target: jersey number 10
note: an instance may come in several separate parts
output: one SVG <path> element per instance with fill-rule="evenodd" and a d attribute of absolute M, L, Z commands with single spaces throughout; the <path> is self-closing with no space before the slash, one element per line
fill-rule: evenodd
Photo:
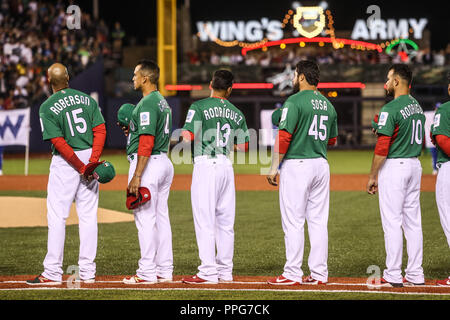
<path fill-rule="evenodd" d="M 412 129 L 411 144 L 414 144 L 414 142 L 419 145 L 422 145 L 423 138 L 423 134 L 422 130 L 423 128 L 421 120 L 412 120 Z"/>

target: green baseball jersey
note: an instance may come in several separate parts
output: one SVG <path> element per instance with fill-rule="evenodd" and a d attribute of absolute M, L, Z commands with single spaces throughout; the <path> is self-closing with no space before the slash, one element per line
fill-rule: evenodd
<path fill-rule="evenodd" d="M 431 130 L 433 136 L 440 135 L 444 135 L 450 138 L 450 102 L 446 102 L 439 107 L 435 114 L 434 121 L 432 125 Z M 450 161 L 450 157 L 436 144 L 436 147 L 438 152 L 438 156 L 437 163 L 444 163 Z"/>
<path fill-rule="evenodd" d="M 139 142 L 139 135 L 151 135 L 155 137 L 154 144 L 152 151 L 152 155 L 158 155 L 162 152 L 168 153 L 170 138 L 170 134 L 172 127 L 172 112 L 170 107 L 164 97 L 158 92 L 158 91 L 154 91 L 142 98 L 140 102 L 134 108 L 131 116 L 127 146 L 127 155 L 133 154 L 138 152 Z"/>
<path fill-rule="evenodd" d="M 284 130 L 292 134 L 292 139 L 284 159 L 298 159 L 323 158 L 327 159 L 327 151 L 328 139 L 337 137 L 338 133 L 337 124 L 337 114 L 333 106 L 330 101 L 317 91 L 311 90 L 303 90 L 289 97 L 282 106 L 279 130 Z"/>
<path fill-rule="evenodd" d="M 93 139 L 93 128 L 105 122 L 97 103 L 93 98 L 86 94 L 77 90 L 67 88 L 54 93 L 40 106 L 39 113 L 42 132 L 44 140 L 48 140 L 58 137 L 63 137 L 71 148 L 75 151 L 88 149 L 92 147 Z M 52 144 L 52 151 L 54 155 L 59 154 Z"/>
<path fill-rule="evenodd" d="M 383 135 L 392 137 L 391 144 L 387 158 L 405 158 L 418 157 L 421 153 L 424 136 L 425 117 L 422 109 L 417 100 L 410 95 L 402 95 L 383 106 L 380 112 L 377 133 Z"/>
<path fill-rule="evenodd" d="M 194 134 L 195 139 L 193 145 L 193 157 L 203 155 L 214 156 L 218 154 L 228 155 L 233 144 L 243 144 L 249 141 L 249 135 L 245 117 L 241 111 L 226 99 L 211 97 L 194 102 L 189 109 L 183 129 L 189 131 Z"/>

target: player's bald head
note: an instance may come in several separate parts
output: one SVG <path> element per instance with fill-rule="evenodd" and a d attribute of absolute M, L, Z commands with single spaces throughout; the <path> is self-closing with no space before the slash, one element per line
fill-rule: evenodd
<path fill-rule="evenodd" d="M 69 80 L 69 77 L 67 69 L 65 66 L 59 63 L 54 63 L 56 64 L 51 65 L 49 69 L 48 70 L 48 77 L 49 81 L 52 86 L 58 86 L 67 85 Z"/>

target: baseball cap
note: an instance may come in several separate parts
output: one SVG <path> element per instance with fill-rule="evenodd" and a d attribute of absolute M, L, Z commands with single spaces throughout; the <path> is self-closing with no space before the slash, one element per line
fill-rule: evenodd
<path fill-rule="evenodd" d="M 281 113 L 281 108 L 277 108 L 272 114 L 272 124 L 277 127 L 279 126 L 282 112 Z"/>
<path fill-rule="evenodd" d="M 101 183 L 106 183 L 111 181 L 115 176 L 115 170 L 113 166 L 110 162 L 106 161 L 100 165 L 93 171 L 93 175 L 95 179 L 96 179 Z"/>
<path fill-rule="evenodd" d="M 127 196 L 126 205 L 129 210 L 131 210 L 135 209 L 139 206 L 147 202 L 151 199 L 151 194 L 148 188 L 144 187 L 139 187 L 138 192 L 138 196 L 136 196 L 127 192 Z"/>
<path fill-rule="evenodd" d="M 132 112 L 135 106 L 135 105 L 127 103 L 125 104 L 123 104 L 119 109 L 117 115 L 117 120 L 121 126 L 128 126 L 131 119 Z"/>

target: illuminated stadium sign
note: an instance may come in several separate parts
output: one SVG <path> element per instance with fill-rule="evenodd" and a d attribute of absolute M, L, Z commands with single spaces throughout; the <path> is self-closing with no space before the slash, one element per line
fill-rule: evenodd
<path fill-rule="evenodd" d="M 201 21 L 197 22 L 198 34 L 201 41 L 214 41 L 217 39 L 224 41 L 233 41 L 233 40 L 254 42 L 263 40 L 265 38 L 272 41 L 280 40 L 284 36 L 280 21 L 274 20 L 270 20 L 267 18 L 262 18 L 259 22 L 258 20 L 244 21 L 223 21 L 205 22 Z"/>
<path fill-rule="evenodd" d="M 294 26 L 300 34 L 308 38 L 314 37 L 320 34 L 323 30 L 325 26 L 325 16 L 323 12 L 323 8 L 319 7 L 297 7 L 297 13 L 294 17 Z M 301 22 L 302 18 L 304 20 L 313 20 L 313 25 L 309 27 L 305 27 Z"/>
<path fill-rule="evenodd" d="M 415 39 L 421 39 L 423 35 L 423 31 L 428 22 L 427 18 L 422 18 L 418 21 L 413 18 L 409 19 L 399 19 L 398 21 L 393 19 L 386 19 L 388 20 L 378 19 L 374 20 L 369 24 L 366 20 L 358 19 L 355 24 L 351 36 L 352 39 L 377 40 L 384 40 L 398 38 L 409 38 L 410 28 Z"/>
<path fill-rule="evenodd" d="M 212 41 L 221 46 L 228 47 L 242 46 L 242 53 L 259 48 L 264 50 L 281 40 L 280 47 L 284 50 L 287 40 L 285 35 L 297 37 L 297 39 L 305 38 L 309 41 L 300 41 L 300 46 L 304 47 L 306 43 L 329 36 L 328 40 L 315 41 L 321 46 L 325 43 L 330 42 L 335 50 L 342 48 L 346 45 L 350 45 L 352 49 L 363 50 L 367 49 L 380 51 L 390 44 L 386 40 L 406 39 L 410 38 L 417 39 L 422 39 L 424 30 L 428 22 L 427 18 L 391 19 L 380 19 L 380 13 L 372 10 L 379 7 L 375 5 L 369 6 L 367 13 L 376 12 L 366 19 L 358 19 L 355 23 L 351 35 L 351 39 L 336 39 L 333 16 L 326 2 L 322 1 L 318 6 L 303 6 L 297 2 L 294 7 L 287 12 L 282 21 L 274 20 L 264 17 L 259 20 L 243 21 L 200 21 L 196 23 L 198 31 L 197 36 L 201 42 Z M 357 40 L 379 41 L 375 48 L 366 42 Z"/>

